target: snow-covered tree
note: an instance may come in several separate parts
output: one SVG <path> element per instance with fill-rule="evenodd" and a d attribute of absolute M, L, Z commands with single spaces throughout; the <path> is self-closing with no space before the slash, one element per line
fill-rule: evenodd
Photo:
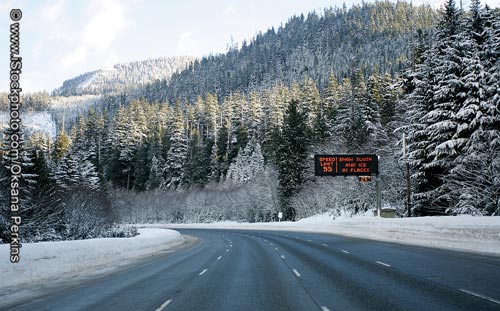
<path fill-rule="evenodd" d="M 230 164 L 226 178 L 226 182 L 232 185 L 240 185 L 245 184 L 252 180 L 261 176 L 265 169 L 264 158 L 262 154 L 261 147 L 257 139 L 253 137 L 247 144 L 243 150 L 240 148 L 238 155 L 231 165 Z"/>
<path fill-rule="evenodd" d="M 296 214 L 295 210 L 290 204 L 292 196 L 298 191 L 305 180 L 304 171 L 308 154 L 308 148 L 310 144 L 310 137 L 309 130 L 307 126 L 307 116 L 298 110 L 298 101 L 292 100 L 289 105 L 286 112 L 283 128 L 280 137 L 280 144 L 277 153 L 277 161 L 279 185 L 280 211 L 282 211 L 284 220 L 295 220 Z"/>
<path fill-rule="evenodd" d="M 188 142 L 183 111 L 180 102 L 176 105 L 171 127 L 170 144 L 170 148 L 167 155 L 166 165 L 163 171 L 163 180 L 160 186 L 163 189 L 175 190 L 181 187 L 185 172 L 184 171 L 184 166 L 187 158 Z"/>

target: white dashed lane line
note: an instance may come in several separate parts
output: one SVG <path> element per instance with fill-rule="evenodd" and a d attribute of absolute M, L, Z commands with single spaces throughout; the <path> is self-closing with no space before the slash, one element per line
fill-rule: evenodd
<path fill-rule="evenodd" d="M 349 254 L 349 252 L 345 250 L 340 250 L 343 252 L 347 254 Z"/>
<path fill-rule="evenodd" d="M 156 311 L 161 311 L 165 309 L 165 307 L 167 307 L 172 301 L 172 299 L 168 299 L 170 300 L 165 301 L 162 305 L 155 310 Z"/>
<path fill-rule="evenodd" d="M 464 289 L 459 289 L 460 291 L 473 296 L 478 297 L 491 302 L 498 304 L 500 304 L 500 300 L 495 299 L 478 293 Z"/>
<path fill-rule="evenodd" d="M 277 252 L 279 249 L 275 247 L 274 248 Z"/>
<path fill-rule="evenodd" d="M 219 260 L 223 257 L 221 256 L 220 256 L 216 259 Z"/>
<path fill-rule="evenodd" d="M 306 241 L 311 242 L 313 241 L 309 239 L 309 240 Z"/>
<path fill-rule="evenodd" d="M 330 309 L 329 309 L 325 306 L 321 306 L 321 310 L 324 311 L 330 311 Z"/>
<path fill-rule="evenodd" d="M 200 276 L 207 272 L 208 269 L 204 269 L 203 271 L 199 273 L 199 277 Z"/>
<path fill-rule="evenodd" d="M 323 243 L 320 245 L 327 247 L 328 245 Z"/>
<path fill-rule="evenodd" d="M 293 271 L 297 277 L 300 277 L 302 275 L 295 269 L 293 269 Z"/>
<path fill-rule="evenodd" d="M 391 265 L 378 261 L 375 262 L 377 263 L 384 266 L 389 267 L 391 267 Z"/>
<path fill-rule="evenodd" d="M 229 249 L 226 249 L 226 252 L 229 252 Z"/>
<path fill-rule="evenodd" d="M 286 256 L 284 255 L 279 256 L 284 260 L 286 259 Z"/>

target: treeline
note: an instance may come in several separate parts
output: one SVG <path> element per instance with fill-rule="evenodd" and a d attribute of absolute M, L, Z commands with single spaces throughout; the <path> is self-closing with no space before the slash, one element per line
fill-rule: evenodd
<path fill-rule="evenodd" d="M 21 110 L 24 111 L 28 110 L 33 111 L 37 111 L 48 110 L 51 106 L 51 101 L 50 96 L 48 92 L 36 92 L 34 93 L 28 93 L 26 94 L 22 93 L 22 103 Z M 9 93 L 0 93 L 0 111 L 9 111 L 10 107 L 10 101 L 8 97 Z"/>
<path fill-rule="evenodd" d="M 30 192 L 30 198 L 36 193 L 58 206 L 55 193 L 68 194 L 102 192 L 104 202 L 112 202 L 112 208 L 104 204 L 100 212 L 107 212 L 119 221 L 174 221 L 178 222 L 223 220 L 268 221 L 275 219 L 281 210 L 287 220 L 294 220 L 339 206 L 365 210 L 369 209 L 371 197 L 354 192 L 348 195 L 337 194 L 313 207 L 303 205 L 302 189 L 312 187 L 325 188 L 324 181 L 319 181 L 313 176 L 311 154 L 316 150 L 335 152 L 383 152 L 393 137 L 391 124 L 396 116 L 395 106 L 399 91 L 394 85 L 395 81 L 388 75 L 374 75 L 366 82 L 360 69 L 352 77 L 339 81 L 332 75 L 326 89 L 320 92 L 315 81 L 309 78 L 288 88 L 279 84 L 261 93 L 252 92 L 248 94 L 235 93 L 220 100 L 213 94 L 205 94 L 192 103 L 182 102 L 157 104 L 143 100 L 120 106 L 114 115 L 106 110 L 90 110 L 86 116 L 81 116 L 69 132 L 61 131 L 54 141 L 43 135 L 32 135 L 27 148 L 33 164 L 27 171 L 32 178 L 31 185 L 39 190 Z M 34 199 L 33 203 L 46 213 L 57 210 Z M 364 197 L 364 202 L 353 201 L 354 197 Z M 309 190 L 304 195 L 319 196 Z M 139 198 L 143 198 L 147 205 L 139 204 Z"/>

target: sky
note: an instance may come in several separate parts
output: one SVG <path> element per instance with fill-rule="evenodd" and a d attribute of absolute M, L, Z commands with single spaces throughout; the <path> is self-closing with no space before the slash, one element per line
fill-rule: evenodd
<path fill-rule="evenodd" d="M 9 15 L 12 8 L 21 9 L 23 15 L 20 21 L 20 53 L 23 59 L 23 70 L 20 81 L 23 91 L 51 91 L 61 86 L 63 81 L 89 71 L 112 67 L 112 64 L 165 56 L 188 55 L 198 57 L 225 52 L 231 42 L 241 43 L 245 39 L 249 40 L 260 31 L 264 32 L 271 27 L 278 28 L 281 24 L 285 24 L 289 17 L 312 11 L 320 12 L 329 7 L 341 7 L 345 1 L 347 8 L 362 0 L 347 0 L 343 1 L 327 0 L 211 0 L 207 1 L 199 0 L 58 0 L 3 0 L 0 4 L 0 91 L 7 91 L 9 87 L 9 29 L 11 21 Z M 414 4 L 427 3 L 437 7 L 444 0 L 413 0 Z M 497 0 L 482 0 L 492 6 L 498 6 Z M 464 0 L 464 5 L 468 4 L 469 0 Z"/>

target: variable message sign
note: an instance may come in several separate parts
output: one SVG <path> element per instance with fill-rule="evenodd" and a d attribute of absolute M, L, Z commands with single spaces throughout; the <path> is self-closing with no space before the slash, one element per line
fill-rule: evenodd
<path fill-rule="evenodd" d="M 341 155 L 315 155 L 314 159 L 315 163 L 315 176 L 370 176 L 378 174 L 378 157 L 374 154 L 345 154 Z"/>

